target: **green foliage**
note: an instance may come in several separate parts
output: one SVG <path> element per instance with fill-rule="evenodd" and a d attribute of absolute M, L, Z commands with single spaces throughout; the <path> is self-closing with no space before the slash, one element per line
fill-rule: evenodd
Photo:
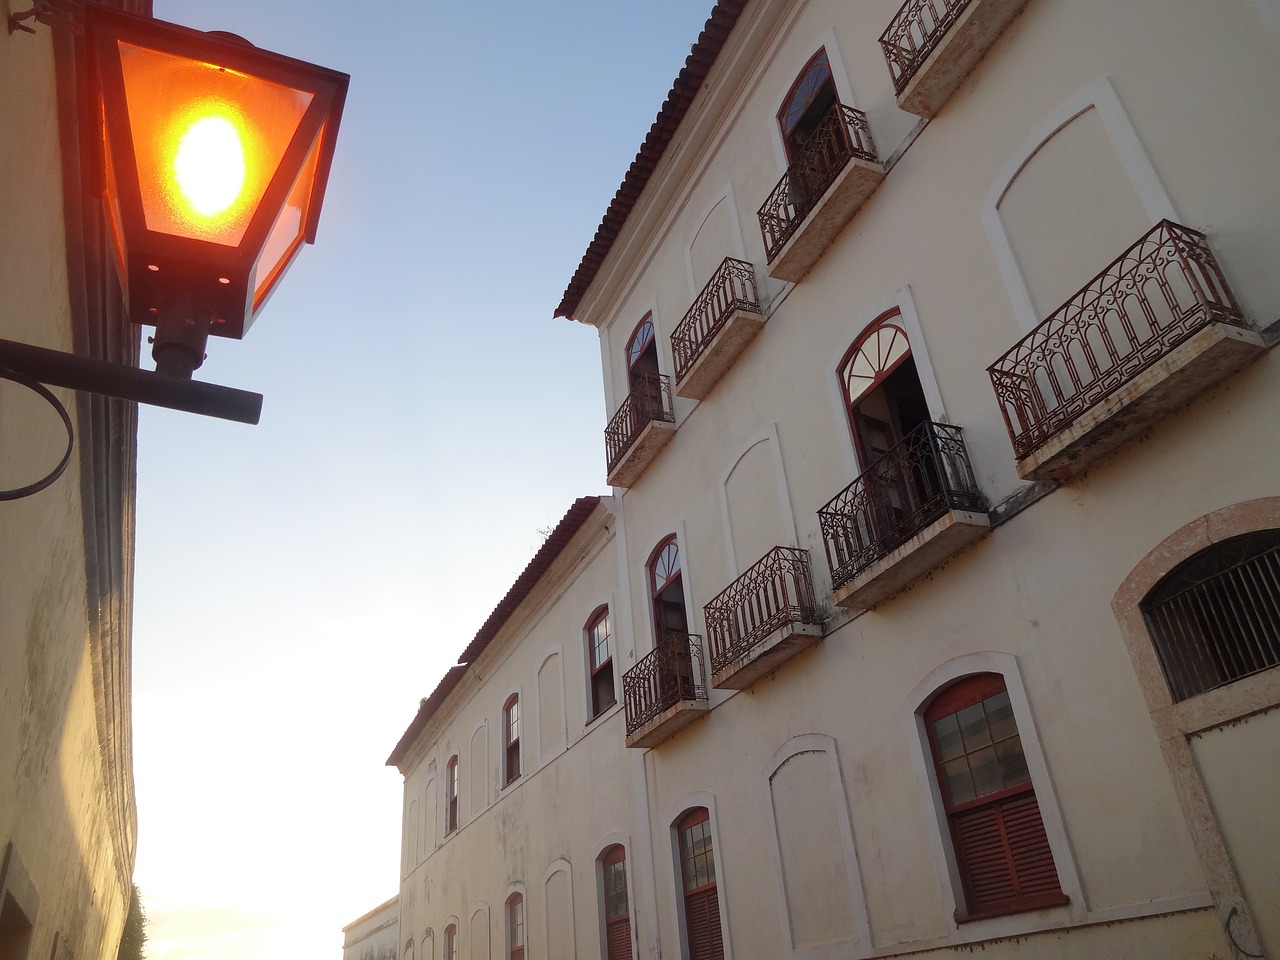
<path fill-rule="evenodd" d="M 144 960 L 144 950 L 146 939 L 147 918 L 143 907 L 139 888 L 134 883 L 129 907 L 117 954 L 117 960 Z"/>

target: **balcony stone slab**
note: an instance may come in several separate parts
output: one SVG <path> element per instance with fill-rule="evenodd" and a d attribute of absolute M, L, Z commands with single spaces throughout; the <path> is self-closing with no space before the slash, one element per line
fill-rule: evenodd
<path fill-rule="evenodd" d="M 715 672 L 712 677 L 712 686 L 721 689 L 745 689 L 792 657 L 815 644 L 823 635 L 822 627 L 816 624 L 789 622 L 752 647 L 748 653 Z"/>
<path fill-rule="evenodd" d="M 1266 349 L 1260 334 L 1230 324 L 1216 323 L 1204 328 L 1054 435 L 1016 465 L 1021 479 L 1066 481 L 1074 477 L 1132 437 L 1148 429 L 1159 420 L 1185 406 L 1197 394 L 1212 387 L 1262 355 Z"/>
<path fill-rule="evenodd" d="M 766 320 L 762 313 L 745 309 L 735 309 L 682 379 L 677 382 L 675 391 L 678 396 L 689 399 L 702 400 L 710 393 L 712 388 L 761 330 Z"/>
<path fill-rule="evenodd" d="M 927 119 L 934 117 L 982 59 L 1012 19 L 1019 14 L 1028 0 L 975 0 L 960 16 L 897 97 L 897 105 L 903 110 Z"/>
<path fill-rule="evenodd" d="M 629 487 L 637 480 L 674 436 L 677 428 L 675 424 L 665 421 L 651 420 L 644 427 L 615 467 L 607 476 L 607 483 L 612 486 Z"/>
<path fill-rule="evenodd" d="M 902 590 L 919 577 L 934 569 L 951 557 L 990 532 L 990 520 L 986 513 L 951 510 L 916 534 L 907 541 L 867 567 L 832 594 L 834 603 L 855 611 L 865 611 Z"/>
<path fill-rule="evenodd" d="M 785 281 L 800 282 L 868 198 L 875 192 L 885 175 L 884 165 L 856 157 L 850 158 L 835 180 L 767 268 L 769 276 Z"/>
<path fill-rule="evenodd" d="M 706 699 L 679 700 L 626 737 L 627 748 L 647 748 L 655 746 L 670 738 L 692 723 L 708 713 L 710 707 Z"/>

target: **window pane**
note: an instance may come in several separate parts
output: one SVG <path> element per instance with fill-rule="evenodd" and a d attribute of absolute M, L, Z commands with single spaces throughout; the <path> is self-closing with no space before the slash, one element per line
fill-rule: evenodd
<path fill-rule="evenodd" d="M 957 716 L 963 738 L 966 751 L 973 751 L 991 743 L 991 738 L 982 704 L 978 703 L 965 708 L 958 712 Z"/>
<path fill-rule="evenodd" d="M 946 790 L 952 804 L 961 803 L 973 798 L 975 794 L 969 772 L 967 759 L 963 757 L 944 763 L 943 768 L 946 783 Z"/>
<path fill-rule="evenodd" d="M 983 701 L 990 730 L 990 734 L 993 741 L 1003 740 L 1018 734 L 1016 723 L 1007 691 L 1003 691 Z"/>
<path fill-rule="evenodd" d="M 959 726 L 956 716 L 952 714 L 934 722 L 934 734 L 940 758 L 944 761 L 952 760 L 963 754 L 964 750 L 960 735 Z"/>
<path fill-rule="evenodd" d="M 996 753 L 1003 780 L 1004 786 L 1008 787 L 1029 781 L 1030 777 L 1024 754 L 1021 745 L 1020 736 L 996 744 Z"/>
<path fill-rule="evenodd" d="M 990 747 L 986 747 L 969 755 L 969 763 L 975 796 L 980 796 L 999 791 L 1002 787 L 1001 776 L 994 749 Z"/>

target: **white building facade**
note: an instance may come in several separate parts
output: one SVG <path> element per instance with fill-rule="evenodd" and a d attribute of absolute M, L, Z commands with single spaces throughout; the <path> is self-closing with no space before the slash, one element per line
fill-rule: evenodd
<path fill-rule="evenodd" d="M 607 406 L 606 468 L 614 496 L 579 500 L 419 713 L 390 759 L 406 776 L 401 956 L 420 958 L 797 958 L 949 956 L 980 946 L 994 956 L 1244 958 L 1280 956 L 1280 509 L 1274 344 L 1280 307 L 1280 192 L 1272 168 L 1280 150 L 1280 9 L 1270 0 L 908 0 L 722 0 L 716 7 L 556 311 L 599 331 Z"/>

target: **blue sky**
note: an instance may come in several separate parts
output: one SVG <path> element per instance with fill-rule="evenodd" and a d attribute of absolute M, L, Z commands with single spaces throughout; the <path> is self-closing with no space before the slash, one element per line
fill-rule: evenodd
<path fill-rule="evenodd" d="M 574 497 L 605 491 L 602 434 L 605 418 L 595 331 L 550 315 L 710 10 L 711 0 L 445 3 L 155 0 L 157 18 L 237 33 L 259 46 L 351 73 L 352 81 L 317 243 L 305 249 L 244 342 L 214 340 L 198 378 L 264 393 L 263 423 L 251 427 L 150 408 L 141 410 L 134 645 L 134 727 L 140 832 L 137 876 L 152 920 L 150 960 L 257 960 L 340 956 L 341 927 L 399 890 L 400 777 L 382 763 L 424 697 L 478 628 Z"/>

